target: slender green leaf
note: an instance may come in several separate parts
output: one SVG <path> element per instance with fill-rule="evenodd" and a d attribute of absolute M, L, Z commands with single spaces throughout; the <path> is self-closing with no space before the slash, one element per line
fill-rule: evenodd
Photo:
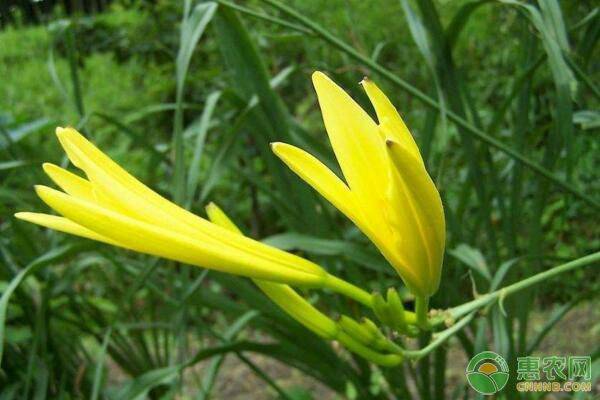
<path fill-rule="evenodd" d="M 492 282 L 492 277 L 487 264 L 483 255 L 480 251 L 465 244 L 459 244 L 456 248 L 448 251 L 448 253 L 464 263 L 466 265 L 481 276 L 485 278 L 488 282 Z"/>
<path fill-rule="evenodd" d="M 180 45 L 176 61 L 176 106 L 174 120 L 173 140 L 174 158 L 174 172 L 173 180 L 174 201 L 181 205 L 186 199 L 186 186 L 183 131 L 183 110 L 184 88 L 188 70 L 192 55 L 195 48 L 203 33 L 215 14 L 217 7 L 216 3 L 209 2 L 197 4 L 194 9 L 190 11 L 191 4 L 190 0 L 186 0 L 184 7 L 184 15 L 181 28 Z"/>

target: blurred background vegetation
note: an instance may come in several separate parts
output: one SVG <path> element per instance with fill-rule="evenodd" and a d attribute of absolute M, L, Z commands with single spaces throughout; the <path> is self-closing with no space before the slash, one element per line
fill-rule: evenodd
<path fill-rule="evenodd" d="M 53 132 L 55 126 L 74 125 L 143 182 L 200 215 L 208 201 L 216 201 L 251 236 L 305 256 L 371 291 L 401 286 L 397 276 L 362 235 L 332 207 L 319 198 L 270 154 L 269 141 L 295 142 L 336 168 L 310 82 L 312 70 L 326 71 L 371 113 L 371 108 L 358 83 L 365 75 L 376 81 L 395 103 L 416 139 L 444 200 L 449 236 L 441 289 L 432 300 L 436 309 L 458 304 L 487 291 L 495 281 L 509 282 L 599 249 L 597 200 L 600 195 L 598 54 L 600 12 L 594 1 L 542 0 L 538 2 L 409 0 L 379 2 L 348 0 L 286 2 L 300 18 L 269 1 L 203 3 L 160 0 L 1 1 L 0 13 L 0 336 L 4 341 L 0 378 L 0 398 L 231 398 L 253 394 L 257 398 L 386 398 L 418 393 L 419 398 L 469 397 L 458 360 L 486 348 L 506 356 L 512 366 L 516 356 L 538 352 L 548 330 L 566 316 L 585 322 L 572 337 L 583 340 L 579 348 L 570 347 L 575 340 L 553 342 L 543 350 L 551 355 L 577 351 L 598 356 L 597 267 L 578 271 L 505 301 L 506 314 L 495 308 L 429 359 L 391 371 L 377 369 L 328 345 L 278 311 L 248 281 L 129 253 L 18 222 L 11 215 L 19 210 L 47 210 L 31 189 L 34 184 L 49 183 L 39 167 L 44 161 L 67 165 Z M 307 293 L 324 311 L 361 315 L 355 306 L 327 294 Z M 496 139 L 574 190 L 547 179 L 494 144 Z M 312 22 L 330 32 L 330 37 L 315 29 Z"/>

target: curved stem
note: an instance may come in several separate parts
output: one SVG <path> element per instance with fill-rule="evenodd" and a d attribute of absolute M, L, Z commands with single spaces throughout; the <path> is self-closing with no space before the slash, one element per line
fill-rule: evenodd
<path fill-rule="evenodd" d="M 268 21 L 277 24 L 296 31 L 306 35 L 314 35 L 313 31 L 303 26 L 291 23 L 285 20 L 274 17 L 270 15 L 259 12 L 247 7 L 242 6 L 227 0 L 216 0 L 216 2 L 222 5 L 233 9 L 243 14 L 246 14 L 256 18 Z"/>
<path fill-rule="evenodd" d="M 595 253 L 585 256 L 547 270 L 495 291 L 484 295 L 474 300 L 452 308 L 448 310 L 450 314 L 453 318 L 459 318 L 471 312 L 482 308 L 496 300 L 541 282 L 557 275 L 577 268 L 593 264 L 600 261 L 600 251 Z"/>

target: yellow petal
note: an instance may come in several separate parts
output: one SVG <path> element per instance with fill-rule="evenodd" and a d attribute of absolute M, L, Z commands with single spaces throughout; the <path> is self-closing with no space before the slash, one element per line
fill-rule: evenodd
<path fill-rule="evenodd" d="M 291 145 L 283 143 L 272 143 L 271 147 L 274 153 L 293 171 L 302 179 L 310 185 L 333 205 L 349 218 L 356 223 L 360 223 L 360 210 L 357 205 L 353 194 L 345 183 L 334 173 L 315 157 L 301 149 Z"/>
<path fill-rule="evenodd" d="M 365 77 L 361 83 L 367 94 L 376 112 L 379 123 L 386 138 L 392 139 L 405 146 L 410 151 L 413 156 L 423 162 L 417 145 L 414 139 L 397 110 L 388 98 L 375 83 Z"/>
<path fill-rule="evenodd" d="M 427 294 L 431 295 L 438 288 L 445 244 L 445 222 L 443 208 L 439 193 L 421 162 L 414 157 L 411 151 L 399 143 L 389 140 L 387 143 L 389 154 L 398 174 L 398 190 L 403 192 L 409 212 L 414 221 L 415 234 L 419 236 L 417 240 L 424 249 L 427 256 L 428 283 Z M 420 263 L 424 262 L 423 257 L 419 260 L 415 260 Z"/>
<path fill-rule="evenodd" d="M 384 205 L 382 201 L 382 191 L 386 186 L 386 158 L 384 142 L 379 134 L 378 127 L 366 112 L 345 92 L 323 73 L 315 72 L 312 77 L 314 86 L 317 94 L 325 125 L 331 144 L 349 187 L 366 209 L 371 212 L 367 218 L 372 218 L 376 215 L 375 210 L 380 210 Z"/>
<path fill-rule="evenodd" d="M 75 157 L 78 167 L 84 171 L 90 180 L 95 196 L 94 202 L 101 206 L 131 217 L 151 224 L 162 225 L 169 224 L 170 229 L 188 235 L 197 235 L 199 232 L 172 215 L 165 206 L 149 200 L 149 196 L 146 196 L 139 191 L 133 190 L 124 179 L 120 179 L 119 175 L 99 158 L 93 159 L 93 153 L 82 148 L 77 147 L 72 140 L 63 140 L 63 146 L 69 155 Z M 203 237 L 203 239 L 214 243 L 220 242 L 212 237 Z M 165 204 L 170 204 L 165 198 Z"/>
<path fill-rule="evenodd" d="M 32 223 L 48 228 L 62 232 L 102 242 L 113 245 L 118 245 L 116 242 L 71 221 L 66 218 L 41 213 L 25 212 L 20 212 L 15 214 L 16 218 Z"/>
<path fill-rule="evenodd" d="M 226 252 L 242 251 L 289 268 L 300 270 L 312 274 L 319 273 L 323 270 L 312 262 L 243 236 L 233 234 L 228 230 L 211 223 L 197 216 L 169 201 L 150 189 L 128 173 L 72 128 L 58 128 L 57 134 L 63 147 L 74 164 L 83 170 L 97 190 L 95 192 L 101 205 L 124 214 L 130 217 L 161 226 L 166 229 L 175 231 L 181 234 L 196 237 L 204 242 L 220 246 Z"/>
<path fill-rule="evenodd" d="M 222 210 L 222 209 L 215 204 L 216 203 L 210 202 L 205 208 L 210 221 L 217 225 L 218 225 L 235 233 L 242 234 L 241 230 L 240 230 Z"/>
<path fill-rule="evenodd" d="M 332 339 L 336 337 L 338 330 L 337 324 L 332 320 L 313 306 L 293 289 L 287 285 L 268 282 L 261 280 L 254 280 L 257 285 L 270 299 L 285 311 L 292 317 L 312 331 L 325 338 Z"/>
<path fill-rule="evenodd" d="M 94 197 L 92 185 L 86 180 L 62 168 L 50 163 L 44 163 L 43 168 L 47 175 L 63 190 L 70 195 L 90 201 L 94 201 Z"/>
<path fill-rule="evenodd" d="M 116 242 L 125 247 L 136 251 L 225 272 L 255 278 L 308 285 L 319 285 L 323 278 L 319 274 L 325 272 L 319 269 L 314 274 L 283 267 L 279 264 L 253 256 L 242 251 L 236 251 L 197 240 L 193 238 L 116 213 L 86 201 L 43 186 L 37 186 L 36 190 L 40 198 L 53 209 L 74 222 Z"/>

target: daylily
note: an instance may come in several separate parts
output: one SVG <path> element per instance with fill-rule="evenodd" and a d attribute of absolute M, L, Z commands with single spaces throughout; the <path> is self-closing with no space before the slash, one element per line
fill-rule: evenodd
<path fill-rule="evenodd" d="M 298 256 L 269 246 L 245 236 L 240 235 L 193 214 L 169 201 L 147 187 L 128 173 L 72 128 L 57 128 L 56 132 L 60 142 L 72 163 L 85 172 L 87 180 L 55 165 L 47 163 L 43 165 L 44 171 L 64 192 L 44 186 L 36 186 L 37 195 L 48 205 L 62 216 L 25 212 L 17 213 L 16 217 L 42 226 L 147 254 L 243 276 L 312 287 L 321 287 L 332 278 L 326 271 L 319 266 Z"/>
<path fill-rule="evenodd" d="M 370 327 L 372 332 L 368 335 L 363 332 L 366 328 L 346 317 L 343 324 L 339 324 L 318 310 L 287 284 L 309 287 L 329 288 L 354 298 L 367 306 L 371 306 L 372 296 L 358 288 L 328 273 L 319 266 L 298 256 L 269 246 L 244 236 L 234 223 L 214 204 L 207 206 L 208 220 L 195 215 L 169 201 L 139 182 L 72 128 L 57 128 L 57 136 L 72 163 L 85 172 L 87 180 L 53 164 L 45 163 L 42 169 L 64 192 L 37 185 L 36 190 L 41 199 L 62 216 L 25 212 L 16 213 L 16 217 L 49 228 L 132 250 L 203 267 L 252 278 L 258 287 L 275 303 L 296 320 L 321 337 L 338 341 L 350 350 L 382 366 L 392 366 L 401 363 L 404 357 L 382 335 L 377 328 Z"/>
<path fill-rule="evenodd" d="M 311 288 L 328 288 L 354 299 L 368 307 L 372 307 L 372 296 L 363 290 L 327 272 L 318 265 L 301 257 L 267 245 L 202 218 L 172 203 L 143 184 L 123 169 L 73 128 L 57 128 L 56 133 L 62 146 L 71 162 L 85 173 L 85 179 L 53 164 L 45 163 L 42 167 L 47 174 L 64 192 L 44 186 L 36 186 L 37 195 L 48 205 L 62 216 L 25 212 L 14 214 L 18 218 L 56 230 L 140 252 L 210 269 L 251 278 Z"/>
<path fill-rule="evenodd" d="M 344 177 L 345 182 L 316 158 L 302 149 L 283 143 L 274 143 L 272 147 L 275 154 L 297 174 L 350 219 L 376 246 L 397 271 L 408 287 L 417 297 L 426 298 L 434 294 L 439 285 L 445 242 L 445 224 L 443 208 L 440 196 L 426 169 L 417 145 L 396 109 L 382 91 L 372 82 L 366 79 L 361 82 L 377 114 L 378 124 L 345 92 L 323 73 L 315 72 L 312 77 L 330 142 Z"/>

